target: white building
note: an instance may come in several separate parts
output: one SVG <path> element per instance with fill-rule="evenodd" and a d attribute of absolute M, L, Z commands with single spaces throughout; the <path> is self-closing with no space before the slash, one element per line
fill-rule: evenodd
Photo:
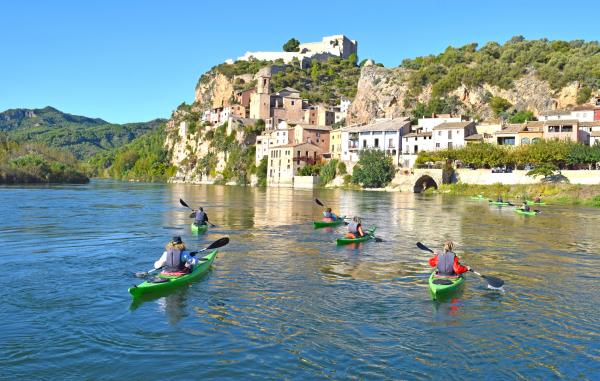
<path fill-rule="evenodd" d="M 475 122 L 471 121 L 464 122 L 451 122 L 443 123 L 433 128 L 432 134 L 433 148 L 435 150 L 446 149 L 450 149 L 462 147 L 466 144 L 465 137 L 472 135 L 477 133 Z"/>
<path fill-rule="evenodd" d="M 281 122 L 276 130 L 265 130 L 256 140 L 256 146 L 255 161 L 256 165 L 260 164 L 261 159 L 265 156 L 269 155 L 269 148 L 292 144 L 294 141 L 295 128 L 289 128 L 286 122 Z"/>
<path fill-rule="evenodd" d="M 571 120 L 575 119 L 581 122 L 589 122 L 594 121 L 595 106 L 591 105 L 582 105 L 573 107 L 571 110 L 550 110 L 541 112 L 539 116 L 539 121 L 556 120 Z"/>
<path fill-rule="evenodd" d="M 298 59 L 302 68 L 306 67 L 313 59 L 319 61 L 325 61 L 331 57 L 338 57 L 346 59 L 352 54 L 357 54 L 357 41 L 348 39 L 345 35 L 334 35 L 322 37 L 322 41 L 318 42 L 300 43 L 298 52 L 247 52 L 242 56 L 237 59 L 247 61 L 252 59 L 261 60 L 274 61 L 280 59 L 287 64 L 291 63 L 294 59 Z"/>
<path fill-rule="evenodd" d="M 383 120 L 367 125 L 348 127 L 341 129 L 342 160 L 356 162 L 359 158 L 359 151 L 363 149 L 378 149 L 383 151 L 393 158 L 394 164 L 398 165 L 402 146 L 402 137 L 410 132 L 410 121 L 405 118 Z"/>
<path fill-rule="evenodd" d="M 418 125 L 417 129 L 420 132 L 432 132 L 433 128 L 441 124 L 446 123 L 454 123 L 462 121 L 462 116 L 453 116 L 449 114 L 441 114 L 437 115 L 433 114 L 435 116 L 428 118 L 427 117 L 418 119 Z"/>

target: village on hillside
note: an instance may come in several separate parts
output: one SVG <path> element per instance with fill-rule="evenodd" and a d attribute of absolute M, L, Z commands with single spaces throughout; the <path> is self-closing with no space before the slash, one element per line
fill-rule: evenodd
<path fill-rule="evenodd" d="M 202 110 L 201 121 L 216 127 L 227 123 L 229 129 L 236 125 L 253 125 L 260 121 L 264 122 L 265 129 L 256 139 L 255 163 L 258 167 L 263 157 L 268 157 L 267 185 L 293 187 L 298 180 L 298 171 L 304 166 L 334 159 L 343 162 L 350 168 L 359 160 L 359 151 L 366 149 L 381 150 L 391 157 L 396 167 L 412 169 L 419 152 L 459 148 L 469 144 L 487 143 L 510 146 L 531 144 L 541 139 L 569 140 L 585 145 L 593 145 L 600 140 L 600 96 L 594 97 L 592 102 L 563 110 L 550 110 L 539 112 L 535 120 L 516 124 L 471 120 L 463 115 L 435 114 L 418 119 L 416 124 L 412 124 L 409 117 L 378 118 L 364 124 L 345 125 L 346 119 L 352 100 L 342 97 L 337 105 L 312 104 L 301 96 L 301 91 L 288 87 L 270 91 L 272 76 L 284 68 L 277 65 L 271 65 L 260 70 L 254 77 L 257 85 L 249 89 L 237 91 L 229 104 Z M 300 44 L 297 52 L 248 52 L 237 60 L 259 59 L 289 63 L 296 60 L 304 68 L 314 60 L 322 62 L 333 57 L 345 59 L 357 53 L 357 42 L 342 35 L 326 36 L 319 42 Z M 187 122 L 183 121 L 179 125 L 179 136 L 187 136 Z M 175 161 L 185 159 L 185 153 L 181 149 L 175 154 Z M 373 65 L 372 60 L 364 65 Z"/>

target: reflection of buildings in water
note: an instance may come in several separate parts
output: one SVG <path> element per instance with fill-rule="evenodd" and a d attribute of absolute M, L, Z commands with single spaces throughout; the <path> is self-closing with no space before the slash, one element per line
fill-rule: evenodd
<path fill-rule="evenodd" d="M 301 222 L 310 221 L 314 216 L 314 195 L 312 190 L 301 190 L 289 188 L 283 188 L 267 187 L 265 190 L 265 198 L 257 203 L 255 217 L 257 227 L 283 225 L 292 225 Z"/>

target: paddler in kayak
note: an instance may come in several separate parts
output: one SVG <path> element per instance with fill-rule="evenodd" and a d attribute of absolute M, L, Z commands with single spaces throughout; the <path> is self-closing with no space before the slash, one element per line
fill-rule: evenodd
<path fill-rule="evenodd" d="M 523 203 L 521 209 L 522 210 L 526 212 L 529 212 L 531 210 L 529 205 L 528 205 L 526 201 L 524 202 Z"/>
<path fill-rule="evenodd" d="M 346 238 L 350 238 L 352 239 L 362 237 L 365 235 L 363 231 L 361 223 L 361 219 L 358 217 L 356 215 L 348 225 L 348 233 L 346 234 Z"/>
<path fill-rule="evenodd" d="M 444 245 L 444 253 L 439 253 L 436 249 L 435 256 L 429 259 L 429 263 L 431 267 L 437 267 L 437 275 L 442 276 L 457 276 L 470 270 L 470 267 L 466 267 L 461 265 L 457 256 L 453 251 L 454 245 L 452 241 L 446 241 Z"/>
<path fill-rule="evenodd" d="M 330 222 L 336 221 L 340 218 L 337 215 L 332 212 L 331 208 L 328 207 L 323 213 L 323 221 Z"/>
<path fill-rule="evenodd" d="M 496 202 L 501 203 L 503 203 L 504 202 L 502 196 L 498 196 Z"/>
<path fill-rule="evenodd" d="M 539 195 L 536 197 L 535 196 L 534 203 L 540 203 L 542 202 L 541 198 L 541 194 Z"/>
<path fill-rule="evenodd" d="M 154 268 L 156 269 L 164 267 L 163 272 L 168 273 L 181 273 L 183 274 L 191 272 L 193 266 L 198 263 L 198 259 L 188 252 L 180 236 L 176 236 L 166 245 L 165 250 L 159 260 L 154 263 Z"/>
<path fill-rule="evenodd" d="M 199 207 L 199 208 L 195 213 L 195 217 L 194 224 L 198 226 L 203 225 L 207 225 L 208 223 L 208 217 L 206 213 L 204 212 L 203 207 Z"/>

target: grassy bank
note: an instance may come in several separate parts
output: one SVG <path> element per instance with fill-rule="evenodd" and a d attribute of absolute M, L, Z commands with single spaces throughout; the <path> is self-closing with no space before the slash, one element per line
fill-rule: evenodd
<path fill-rule="evenodd" d="M 477 185 L 459 183 L 455 184 L 444 184 L 436 191 L 430 190 L 436 193 L 446 194 L 460 196 L 473 196 L 482 195 L 487 198 L 494 199 L 500 195 L 506 200 L 517 202 L 521 201 L 525 199 L 532 200 L 538 195 L 542 194 L 542 200 L 551 204 L 564 204 L 600 207 L 600 185 L 584 185 L 545 183 L 535 184 L 527 184 L 505 185 L 500 183 L 489 185 Z"/>

